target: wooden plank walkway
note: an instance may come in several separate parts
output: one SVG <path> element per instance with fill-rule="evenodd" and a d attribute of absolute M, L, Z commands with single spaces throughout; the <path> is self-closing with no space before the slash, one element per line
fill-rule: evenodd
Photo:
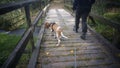
<path fill-rule="evenodd" d="M 88 31 L 87 35 L 87 39 L 86 40 L 82 40 L 80 37 L 81 33 L 81 28 L 79 28 L 79 33 L 75 33 L 73 30 L 74 22 L 74 17 L 69 13 L 63 9 L 50 9 L 47 14 L 46 21 L 54 21 L 61 26 L 64 30 L 63 32 L 65 36 L 66 36 L 70 39 L 64 39 L 61 41 L 61 45 L 57 47 L 56 44 L 57 44 L 57 40 L 52 36 L 50 30 L 45 29 L 44 35 L 42 40 L 41 49 L 40 47 L 40 52 L 37 63 L 37 68 L 120 68 L 120 65 L 113 57 L 102 45 L 95 36 L 95 35 Z"/>

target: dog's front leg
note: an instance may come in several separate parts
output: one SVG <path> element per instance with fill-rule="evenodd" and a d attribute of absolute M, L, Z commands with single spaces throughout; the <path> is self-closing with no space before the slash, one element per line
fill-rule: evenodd
<path fill-rule="evenodd" d="M 56 31 L 56 34 L 58 42 L 56 46 L 59 46 L 61 41 L 60 38 L 60 37 Z"/>
<path fill-rule="evenodd" d="M 54 36 L 54 33 L 51 27 L 49 28 L 51 32 L 51 36 Z"/>
<path fill-rule="evenodd" d="M 67 37 L 62 33 L 64 32 L 61 32 L 61 36 L 64 38 L 68 39 L 68 37 Z"/>

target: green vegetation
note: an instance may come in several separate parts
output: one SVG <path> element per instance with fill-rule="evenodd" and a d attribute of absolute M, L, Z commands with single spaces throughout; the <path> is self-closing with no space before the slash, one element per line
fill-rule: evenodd
<path fill-rule="evenodd" d="M 29 62 L 30 56 L 31 58 L 32 51 L 32 47 L 30 41 L 29 42 L 26 47 L 25 51 L 22 55 L 16 67 L 17 68 L 27 68 L 27 66 Z M 36 40 L 38 38 L 34 38 L 36 42 Z"/>
<path fill-rule="evenodd" d="M 27 68 L 27 65 L 29 61 L 29 58 L 27 57 L 31 57 L 27 54 L 23 54 L 20 59 L 19 63 L 17 64 L 16 68 Z"/>
<path fill-rule="evenodd" d="M 0 40 L 0 68 L 1 66 L 9 56 L 16 46 L 16 45 L 20 39 L 21 37 L 20 36 L 10 35 L 4 34 L 0 34 L 0 38 L 3 38 L 1 39 Z M 32 53 L 32 47 L 30 43 L 30 41 L 27 45 L 26 49 L 25 50 L 25 54 L 24 52 L 20 60 L 18 65 L 16 66 L 19 68 L 24 65 L 24 66 L 27 65 L 29 60 Z M 34 38 L 34 41 L 38 40 L 36 39 L 38 38 Z"/>
<path fill-rule="evenodd" d="M 26 28 L 27 26 L 26 17 L 24 8 L 20 8 L 20 9 L 15 10 L 11 12 L 1 15 L 0 16 L 0 29 L 7 30 L 13 30 L 21 28 Z M 40 6 L 39 1 L 38 3 L 34 3 L 30 5 L 30 14 L 32 22 L 33 22 L 33 21 L 38 13 L 43 7 L 43 4 L 42 7 L 37 7 Z M 20 1 L 22 0 L 5 0 L 3 1 L 4 0 L 0 1 L 0 4 L 3 4 L 13 2 Z"/>
<path fill-rule="evenodd" d="M 120 23 L 120 13 L 113 13 L 107 12 L 109 13 L 105 13 L 104 16 L 105 17 L 111 20 L 113 20 L 119 23 Z"/>
<path fill-rule="evenodd" d="M 38 22 L 37 26 L 41 26 L 42 22 L 43 24 L 44 19 L 40 19 Z"/>
<path fill-rule="evenodd" d="M 25 16 L 23 14 L 21 9 L 17 9 L 19 10 L 16 10 L 6 14 L 0 16 L 0 29 L 8 30 L 12 30 L 16 29 L 20 26 L 23 25 L 24 21 L 25 23 Z"/>
<path fill-rule="evenodd" d="M 115 5 L 114 7 L 113 3 L 115 3 L 113 2 L 120 3 L 120 0 L 105 0 L 107 1 L 101 0 L 97 0 L 99 1 L 95 1 L 97 2 L 93 5 L 92 12 L 93 13 L 100 15 L 102 15 L 102 16 L 107 18 L 111 20 L 119 22 L 120 20 L 120 6 L 119 5 Z"/>
<path fill-rule="evenodd" d="M 1 37 L 0 42 L 0 67 L 8 57 L 13 50 L 16 46 L 16 45 L 18 42 L 20 38 L 19 36 L 11 35 L 4 34 L 0 34 L 0 39 Z"/>
<path fill-rule="evenodd" d="M 24 22 L 25 24 L 25 18 L 24 11 L 21 10 L 23 9 L 17 9 L 19 10 L 15 10 L 11 12 L 1 15 L 0 16 L 0 29 L 7 30 L 14 30 L 18 28 L 22 25 L 23 25 Z M 0 0 L 0 4 L 3 4 L 17 2 L 22 0 Z"/>
<path fill-rule="evenodd" d="M 120 0 L 105 0 L 107 1 L 101 0 L 100 0 L 96 1 L 96 2 L 93 6 L 92 13 L 93 13 L 103 16 L 105 18 L 115 22 L 120 23 L 120 12 L 119 9 L 120 11 L 120 6 L 118 5 L 114 5 L 112 4 L 119 3 L 120 3 Z M 112 43 L 119 48 L 118 45 L 119 45 L 119 41 L 117 41 L 118 40 L 120 39 L 120 38 L 118 38 L 115 43 L 114 43 L 115 37 L 114 39 L 115 35 L 115 34 L 117 30 L 105 24 L 103 24 L 104 22 L 99 21 L 101 20 L 96 20 L 96 25 L 92 26 L 96 31 L 102 35 Z M 89 22 L 90 26 L 92 23 L 90 24 Z M 118 33 L 117 35 L 119 35 Z"/>
<path fill-rule="evenodd" d="M 95 20 L 96 22 L 96 24 L 93 24 L 90 20 L 88 24 L 94 29 L 96 30 L 96 32 L 100 33 L 102 35 L 108 40 L 112 42 L 113 41 L 113 37 L 114 35 L 115 29 L 110 27 L 109 25 L 106 25 L 99 20 Z M 110 30 L 107 30 L 108 29 Z"/>

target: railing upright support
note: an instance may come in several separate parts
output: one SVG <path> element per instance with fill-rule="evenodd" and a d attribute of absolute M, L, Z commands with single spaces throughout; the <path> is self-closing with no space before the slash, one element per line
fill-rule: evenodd
<path fill-rule="evenodd" d="M 42 1 L 40 0 L 40 10 L 42 10 Z"/>
<path fill-rule="evenodd" d="M 28 26 L 29 29 L 32 25 L 31 20 L 30 16 L 31 18 L 30 13 L 30 8 L 28 4 L 26 7 L 25 5 L 25 10 L 26 18 Z M 30 37 L 30 42 L 32 46 L 32 51 L 33 51 L 35 47 L 34 44 L 34 40 L 33 36 L 34 26 L 31 31 L 31 35 L 30 33 L 31 37 L 30 35 L 31 39 Z"/>

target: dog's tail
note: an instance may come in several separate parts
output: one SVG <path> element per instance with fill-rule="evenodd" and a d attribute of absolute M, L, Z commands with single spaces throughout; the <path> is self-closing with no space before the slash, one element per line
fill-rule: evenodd
<path fill-rule="evenodd" d="M 64 32 L 61 32 L 61 36 L 67 39 L 69 38 L 67 37 L 62 33 Z"/>

